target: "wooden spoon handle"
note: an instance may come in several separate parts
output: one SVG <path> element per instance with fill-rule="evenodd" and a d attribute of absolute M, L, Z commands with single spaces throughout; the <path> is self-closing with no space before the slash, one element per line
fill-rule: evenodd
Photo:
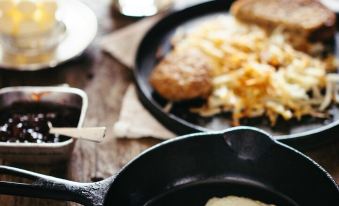
<path fill-rule="evenodd" d="M 106 127 L 98 127 L 78 128 L 56 128 L 52 127 L 49 132 L 52 134 L 57 134 L 62 135 L 69 136 L 73 138 L 82 139 L 97 142 L 101 142 L 103 139 L 105 135 L 106 129 Z"/>

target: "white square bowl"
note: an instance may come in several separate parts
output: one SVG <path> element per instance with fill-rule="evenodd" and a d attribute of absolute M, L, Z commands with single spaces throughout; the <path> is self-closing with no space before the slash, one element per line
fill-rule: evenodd
<path fill-rule="evenodd" d="M 36 97 L 39 96 L 39 103 L 52 103 L 60 105 L 71 106 L 80 109 L 80 117 L 77 126 L 78 128 L 82 127 L 88 106 L 88 98 L 85 92 L 79 89 L 61 86 L 49 87 L 25 87 L 9 87 L 0 89 L 0 109 L 11 105 L 16 102 L 37 102 Z M 71 138 L 70 139 L 62 142 L 54 143 L 40 143 L 0 142 L 0 159 L 10 162 L 23 163 L 29 163 L 33 162 L 39 164 L 48 164 L 67 160 L 70 156 L 74 147 L 75 139 Z"/>

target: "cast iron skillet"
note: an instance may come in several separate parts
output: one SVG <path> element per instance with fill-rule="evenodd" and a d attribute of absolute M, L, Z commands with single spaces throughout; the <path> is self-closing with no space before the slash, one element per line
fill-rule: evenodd
<path fill-rule="evenodd" d="M 151 72 L 161 57 L 165 55 L 171 48 L 170 39 L 178 28 L 185 29 L 208 18 L 213 18 L 220 15 L 227 15 L 229 9 L 233 1 L 231 0 L 215 0 L 188 8 L 187 9 L 175 12 L 166 17 L 156 24 L 145 36 L 139 46 L 136 59 L 135 78 L 140 100 L 149 111 L 165 126 L 179 135 L 182 135 L 198 131 L 218 131 L 230 127 L 230 115 L 225 114 L 215 116 L 212 118 L 207 118 L 201 117 L 188 111 L 189 106 L 200 102 L 179 103 L 174 104 L 173 108 L 168 114 L 162 109 L 167 102 L 157 94 L 149 83 L 149 77 Z M 267 118 L 259 118 L 245 121 L 241 123 L 244 125 L 257 127 L 266 131 L 273 135 L 276 139 L 289 145 L 302 149 L 306 147 L 313 146 L 324 143 L 336 138 L 336 134 L 339 130 L 338 126 L 339 122 L 339 110 L 337 106 L 332 106 L 329 111 L 332 116 L 330 119 L 324 120 L 305 118 L 301 121 L 291 121 L 287 122 L 282 120 L 278 121 L 277 126 L 273 128 L 270 126 Z"/>
<path fill-rule="evenodd" d="M 203 206 L 209 198 L 216 196 L 220 197 L 228 195 L 235 195 L 248 197 L 279 206 L 306 206 L 313 205 L 330 206 L 339 205 L 339 188 L 326 171 L 313 161 L 301 153 L 272 139 L 269 135 L 259 130 L 246 127 L 239 127 L 220 132 L 195 134 L 181 137 L 160 144 L 148 150 L 125 166 L 117 175 L 100 182 L 88 184 L 72 182 L 5 166 L 0 166 L 0 174 L 8 174 L 20 177 L 25 177 L 32 180 L 32 184 L 26 184 L 0 181 L 0 194 L 5 194 L 64 200 L 77 202 L 87 206 L 146 206 Z"/>

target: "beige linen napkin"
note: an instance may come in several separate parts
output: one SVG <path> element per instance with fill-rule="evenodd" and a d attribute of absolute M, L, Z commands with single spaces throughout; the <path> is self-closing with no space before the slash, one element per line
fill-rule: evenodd
<path fill-rule="evenodd" d="M 131 69 L 133 68 L 136 51 L 138 47 L 139 43 L 142 39 L 144 35 L 150 28 L 152 26 L 164 15 L 159 13 L 159 15 L 152 17 L 147 18 L 131 25 L 123 28 L 106 36 L 102 38 L 100 44 L 103 50 L 109 53 L 119 61 L 126 66 Z"/>
<path fill-rule="evenodd" d="M 120 112 L 120 116 L 118 121 L 114 125 L 114 132 L 117 137 L 139 138 L 142 137 L 153 137 L 161 139 L 168 139 L 176 136 L 171 132 L 165 128 L 145 109 L 138 99 L 135 87 L 134 85 L 130 85 L 127 90 L 122 103 L 122 108 Z"/>
<path fill-rule="evenodd" d="M 124 137 L 129 138 L 133 138 L 152 137 L 160 139 L 168 139 L 176 136 L 159 123 L 143 106 L 138 99 L 135 86 L 132 83 L 128 88 L 123 100 L 119 118 L 117 122 L 114 125 L 113 129 L 116 137 L 120 138 Z M 137 48 L 143 36 L 150 27 L 161 18 L 162 15 L 152 17 L 148 18 L 121 29 L 105 37 L 101 41 L 101 46 L 103 50 L 109 53 L 129 68 L 132 69 L 134 65 L 134 60 Z"/>
<path fill-rule="evenodd" d="M 126 27 L 112 33 L 104 37 L 101 42 L 101 46 L 103 50 L 109 53 L 118 60 L 129 68 L 133 68 L 134 60 L 135 56 L 139 43 L 147 31 L 158 21 L 166 14 L 160 14 L 153 17 L 149 17 L 145 19 Z M 175 0 L 174 9 L 178 9 L 187 7 L 195 4 L 204 2 L 209 0 Z"/>

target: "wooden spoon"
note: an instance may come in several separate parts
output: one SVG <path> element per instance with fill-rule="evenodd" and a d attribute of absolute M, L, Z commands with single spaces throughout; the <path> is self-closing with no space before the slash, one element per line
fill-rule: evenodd
<path fill-rule="evenodd" d="M 67 127 L 61 128 L 54 128 L 50 122 L 48 124 L 50 129 L 48 133 L 62 135 L 68 136 L 74 138 L 85 140 L 96 142 L 101 142 L 104 138 L 106 130 L 106 127 L 97 127 L 77 128 L 65 128 Z"/>

